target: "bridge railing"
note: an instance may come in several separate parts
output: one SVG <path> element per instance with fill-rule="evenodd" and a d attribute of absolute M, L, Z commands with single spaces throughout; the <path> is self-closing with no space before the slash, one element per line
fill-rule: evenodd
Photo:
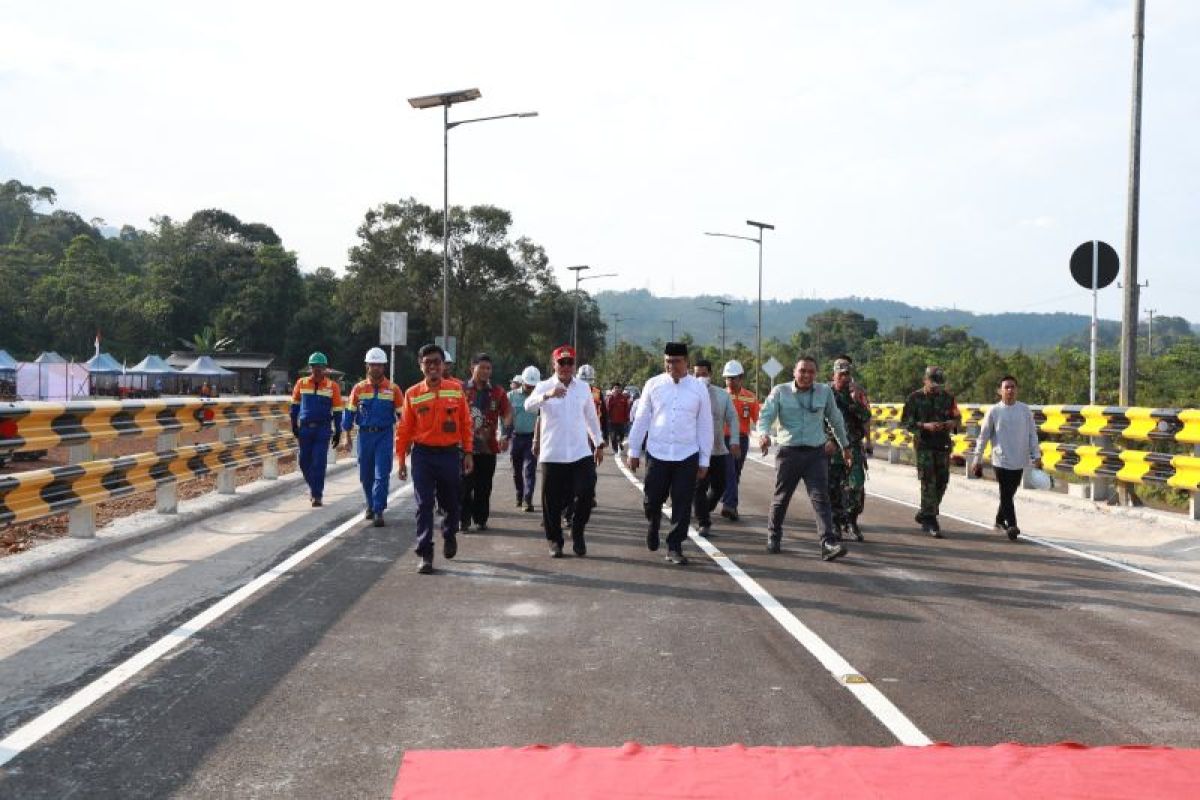
<path fill-rule="evenodd" d="M 1190 515 L 1200 520 L 1200 409 L 1183 409 L 1070 405 L 1031 405 L 1039 431 L 1041 455 L 1045 469 L 1089 479 L 1085 490 L 1095 501 L 1109 498 L 1115 484 L 1158 485 L 1187 491 L 1190 495 Z M 889 448 L 889 460 L 896 461 L 901 452 L 912 449 L 912 434 L 900 427 L 903 404 L 896 403 L 872 404 L 872 441 Z M 952 454 L 967 460 L 976 445 L 979 428 L 990 405 L 959 404 L 963 424 L 961 432 L 954 434 Z"/>
<path fill-rule="evenodd" d="M 236 489 L 236 469 L 262 463 L 264 479 L 278 478 L 278 458 L 297 449 L 290 433 L 279 433 L 281 422 L 287 430 L 290 400 L 281 396 L 213 399 L 177 398 L 142 400 L 54 403 L 36 402 L 0 403 L 0 455 L 65 447 L 68 465 L 0 476 L 0 526 L 69 512 L 69 535 L 86 538 L 95 534 L 95 507 L 98 503 L 140 492 L 155 491 L 157 512 L 169 514 L 177 512 L 179 483 L 215 473 L 217 493 L 232 494 Z M 112 458 L 95 459 L 95 443 L 127 438 L 147 438 L 146 451 Z M 179 434 L 216 428 L 217 442 L 179 446 Z M 256 434 L 238 437 L 238 427 L 257 426 Z"/>

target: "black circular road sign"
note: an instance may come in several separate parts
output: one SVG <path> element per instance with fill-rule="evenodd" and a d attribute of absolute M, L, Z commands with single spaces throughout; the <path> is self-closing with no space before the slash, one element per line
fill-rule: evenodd
<path fill-rule="evenodd" d="M 1119 259 L 1115 250 L 1103 241 L 1094 242 L 1088 241 L 1078 246 L 1073 252 L 1070 258 L 1070 271 L 1073 278 L 1081 287 L 1088 289 L 1101 289 L 1107 287 L 1116 279 L 1119 269 Z M 1098 245 L 1098 254 L 1097 285 L 1093 288 L 1093 244 Z"/>

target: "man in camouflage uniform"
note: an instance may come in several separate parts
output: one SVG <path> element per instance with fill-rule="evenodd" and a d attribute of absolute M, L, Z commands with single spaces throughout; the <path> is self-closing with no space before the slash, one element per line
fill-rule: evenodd
<path fill-rule="evenodd" d="M 936 538 L 941 538 L 937 516 L 949 479 L 949 465 L 952 442 L 951 434 L 958 426 L 960 415 L 954 397 L 945 390 L 945 374 L 939 366 L 930 365 L 925 371 L 923 388 L 910 395 L 905 402 L 901 425 L 913 435 L 917 470 L 921 486 L 920 510 L 915 518 L 925 532 Z"/>
<path fill-rule="evenodd" d="M 851 460 L 848 466 L 841 454 L 835 452 L 829 459 L 829 488 L 835 531 L 839 537 L 850 534 L 858 541 L 863 541 L 864 537 L 858 525 L 858 518 L 864 508 L 866 463 L 863 442 L 869 433 L 871 414 L 869 402 L 864 391 L 851 378 L 852 364 L 848 358 L 838 358 L 834 363 L 831 385 L 838 408 L 846 424 Z"/>

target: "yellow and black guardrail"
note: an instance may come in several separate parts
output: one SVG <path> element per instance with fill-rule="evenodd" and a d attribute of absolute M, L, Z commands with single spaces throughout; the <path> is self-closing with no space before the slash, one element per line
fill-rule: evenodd
<path fill-rule="evenodd" d="M 217 425 L 235 425 L 272 419 L 281 420 L 288 419 L 290 400 L 279 397 L 212 399 L 180 398 L 116 401 L 85 401 L 62 403 L 32 402 L 0 403 L 0 452 L 14 452 L 46 449 L 112 439 L 194 431 Z"/>
<path fill-rule="evenodd" d="M 151 491 L 162 485 L 194 479 L 219 471 L 255 464 L 265 459 L 284 455 L 297 448 L 290 432 L 245 437 L 227 442 L 190 445 L 156 453 L 150 452 L 0 476 L 0 525 L 28 521 L 140 492 Z"/>
<path fill-rule="evenodd" d="M 1168 443 L 1195 447 L 1200 446 L 1200 409 L 1182 409 L 1077 405 L 1032 405 L 1035 422 L 1043 436 L 1103 437 L 1114 443 L 1120 440 L 1135 442 Z M 1110 445 L 1106 446 L 1050 440 L 1040 442 L 1041 456 L 1046 469 L 1089 478 L 1105 478 L 1130 484 L 1158 484 L 1195 493 L 1200 492 L 1200 454 L 1164 453 Z M 900 427 L 903 403 L 872 404 L 872 442 L 898 449 L 912 449 L 912 434 Z M 991 405 L 959 404 L 963 426 L 978 426 Z M 975 439 L 961 432 L 953 436 L 952 454 L 964 458 L 974 449 Z"/>

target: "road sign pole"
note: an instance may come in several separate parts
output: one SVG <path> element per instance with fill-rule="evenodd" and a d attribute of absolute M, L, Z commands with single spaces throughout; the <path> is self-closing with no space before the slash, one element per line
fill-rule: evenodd
<path fill-rule="evenodd" d="M 395 345 L 390 345 L 389 374 L 389 382 L 394 383 L 394 374 L 395 352 Z"/>
<path fill-rule="evenodd" d="M 1090 378 L 1089 403 L 1094 406 L 1096 402 L 1097 376 L 1098 324 L 1098 302 L 1099 262 L 1099 242 L 1094 240 L 1092 244 L 1093 255 L 1092 266 L 1092 293 L 1093 297 L 1091 327 L 1090 348 Z"/>

